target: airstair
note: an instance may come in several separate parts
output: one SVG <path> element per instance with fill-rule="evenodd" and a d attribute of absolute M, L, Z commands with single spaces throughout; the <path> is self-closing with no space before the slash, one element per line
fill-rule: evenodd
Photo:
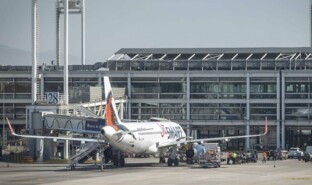
<path fill-rule="evenodd" d="M 94 142 L 90 142 L 83 145 L 78 149 L 76 150 L 76 154 L 72 155 L 70 158 L 71 163 L 70 165 L 71 169 L 74 169 L 77 165 L 78 163 L 82 163 L 89 159 L 89 158 L 94 156 L 98 150 L 101 144 L 99 143 Z"/>
<path fill-rule="evenodd" d="M 95 142 L 90 142 L 81 146 L 80 148 L 76 150 L 76 154 L 75 154 L 70 157 L 71 165 L 70 163 L 70 168 L 73 169 L 77 166 L 78 163 L 82 163 L 89 159 L 90 158 L 96 155 L 96 154 L 99 150 L 100 153 L 106 149 L 107 147 L 106 145 L 102 146 L 103 144 Z"/>

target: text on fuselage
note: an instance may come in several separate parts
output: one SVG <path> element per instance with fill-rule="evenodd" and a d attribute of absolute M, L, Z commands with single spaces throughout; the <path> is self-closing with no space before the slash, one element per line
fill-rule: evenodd
<path fill-rule="evenodd" d="M 165 127 L 166 131 L 169 136 L 168 135 L 168 139 L 181 138 L 182 136 L 182 131 L 181 127 L 177 126 L 173 127 Z"/>

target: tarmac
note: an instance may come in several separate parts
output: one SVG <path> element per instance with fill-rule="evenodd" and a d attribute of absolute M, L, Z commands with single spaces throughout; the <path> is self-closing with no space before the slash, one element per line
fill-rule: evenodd
<path fill-rule="evenodd" d="M 191 165 L 182 163 L 177 167 L 169 167 L 165 164 L 158 164 L 158 158 L 126 158 L 126 167 L 117 167 L 101 170 L 100 166 L 92 164 L 79 164 L 75 170 L 70 170 L 67 164 L 48 164 L 40 163 L 28 164 L 6 163 L 0 163 L 0 184 L 7 185 L 99 185 L 114 185 L 118 184 L 137 185 L 173 185 L 177 184 L 182 185 L 202 184 L 225 185 L 223 184 L 232 185 L 282 185 L 312 185 L 312 162 L 305 162 L 292 159 L 272 161 L 253 163 L 238 165 L 229 165 L 222 163 L 221 168 L 200 168 L 197 164 Z"/>

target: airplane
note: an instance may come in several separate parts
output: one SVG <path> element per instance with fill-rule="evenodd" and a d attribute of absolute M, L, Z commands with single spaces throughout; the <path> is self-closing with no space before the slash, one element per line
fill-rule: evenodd
<path fill-rule="evenodd" d="M 15 133 L 8 119 L 7 120 L 11 134 L 15 136 L 26 137 L 30 138 L 72 140 L 94 142 L 108 142 L 113 148 L 126 153 L 142 155 L 151 155 L 158 154 L 160 159 L 160 163 L 165 163 L 165 154 L 168 153 L 167 166 L 179 166 L 179 156 L 178 149 L 183 146 L 188 145 L 213 141 L 219 141 L 223 140 L 227 141 L 234 139 L 253 137 L 258 137 L 266 135 L 268 131 L 267 119 L 265 119 L 264 134 L 232 136 L 219 137 L 215 138 L 193 139 L 187 138 L 186 134 L 180 124 L 161 118 L 150 118 L 150 120 L 133 122 L 134 121 L 123 121 L 119 118 L 109 78 L 105 76 L 104 79 L 104 83 L 106 102 L 105 110 L 106 112 L 106 125 L 102 127 L 100 133 L 101 139 L 81 138 L 60 137 L 50 136 L 22 135 Z M 113 158 L 114 165 L 125 166 L 125 161 L 123 156 Z M 188 154 L 197 154 L 197 147 L 189 148 Z M 103 155 L 110 153 L 111 147 L 105 150 Z M 82 129 L 81 133 L 85 133 Z"/>

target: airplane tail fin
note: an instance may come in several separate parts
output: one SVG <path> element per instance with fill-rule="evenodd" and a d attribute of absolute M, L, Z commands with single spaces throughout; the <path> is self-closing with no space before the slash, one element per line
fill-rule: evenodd
<path fill-rule="evenodd" d="M 120 124 L 121 122 L 120 118 L 119 117 L 115 102 L 113 95 L 113 94 L 109 78 L 106 76 L 104 76 L 104 85 L 106 104 L 105 110 L 106 114 L 106 125 L 107 125 L 111 126 L 115 128 L 114 124 Z"/>

